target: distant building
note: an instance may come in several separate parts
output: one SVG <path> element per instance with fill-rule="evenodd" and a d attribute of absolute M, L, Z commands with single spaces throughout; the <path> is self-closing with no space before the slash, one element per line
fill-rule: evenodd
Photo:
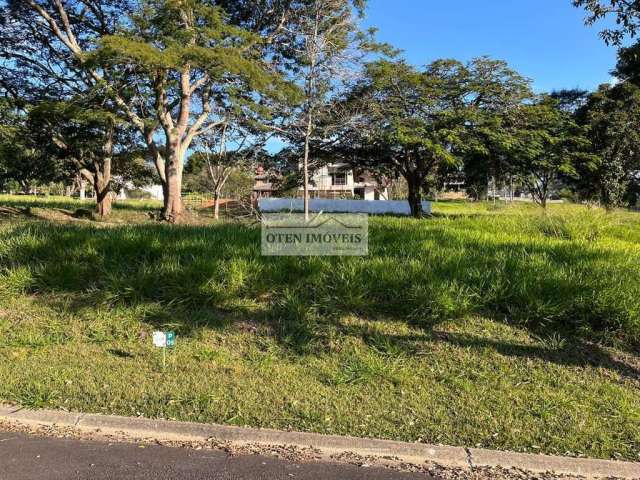
<path fill-rule="evenodd" d="M 269 175 L 262 166 L 258 166 L 256 170 L 255 178 L 255 182 L 253 188 L 252 196 L 254 200 L 258 200 L 262 198 L 269 198 L 273 196 L 276 191 L 272 182 L 270 179 Z"/>
<path fill-rule="evenodd" d="M 387 200 L 389 196 L 388 188 L 379 184 L 370 172 L 354 170 L 350 165 L 342 163 L 334 163 L 322 167 L 311 174 L 309 189 L 311 198 L 357 198 L 365 200 Z M 298 190 L 302 192 L 302 187 Z"/>
<path fill-rule="evenodd" d="M 370 172 L 356 170 L 347 164 L 341 163 L 328 164 L 310 173 L 309 194 L 311 198 L 331 199 L 344 198 L 370 200 L 389 200 L 388 187 L 380 184 Z M 262 166 L 256 170 L 255 182 L 252 195 L 255 199 L 268 198 L 276 196 L 277 190 Z M 298 196 L 302 196 L 304 188 L 298 187 Z"/>

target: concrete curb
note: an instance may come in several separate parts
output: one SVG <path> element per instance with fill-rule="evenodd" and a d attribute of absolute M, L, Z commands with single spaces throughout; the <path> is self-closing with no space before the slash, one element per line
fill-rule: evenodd
<path fill-rule="evenodd" d="M 72 427 L 82 431 L 94 433 L 99 430 L 102 434 L 124 434 L 130 437 L 162 441 L 206 441 L 210 439 L 237 445 L 285 445 L 319 450 L 324 457 L 347 452 L 366 457 L 376 456 L 387 460 L 421 465 L 426 462 L 455 467 L 493 467 L 516 468 L 538 473 L 553 472 L 557 474 L 578 475 L 588 478 L 613 477 L 628 479 L 640 479 L 640 463 L 574 458 L 495 451 L 483 449 L 440 446 L 372 439 L 304 433 L 181 422 L 65 412 L 46 410 L 27 410 L 17 406 L 0 405 L 0 420 L 29 425 L 54 425 L 62 427 Z"/>

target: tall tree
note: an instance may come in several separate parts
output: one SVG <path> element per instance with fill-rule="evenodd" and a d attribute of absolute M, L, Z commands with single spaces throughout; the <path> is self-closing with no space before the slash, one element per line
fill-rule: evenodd
<path fill-rule="evenodd" d="M 605 28 L 600 34 L 607 44 L 621 46 L 625 38 L 635 38 L 640 31 L 640 2 L 628 0 L 573 0 L 574 6 L 586 8 L 588 15 L 585 23 L 592 25 L 605 17 L 613 17 L 615 21 L 615 27 Z M 622 117 L 628 115 L 628 123 L 619 123 L 618 127 L 627 133 L 627 137 L 617 136 L 618 141 L 610 142 L 610 147 L 616 144 L 613 150 L 602 146 L 595 148 L 601 152 L 610 152 L 600 158 L 611 164 L 612 170 L 608 184 L 621 186 L 615 179 L 619 180 L 628 176 L 621 164 L 621 159 L 613 161 L 612 151 L 617 150 L 627 150 L 628 154 L 633 152 L 628 158 L 633 159 L 638 148 L 637 143 L 633 144 L 637 139 L 640 125 L 634 124 L 635 108 L 635 94 L 632 87 L 626 86 L 615 88 L 608 93 L 609 101 L 602 101 L 602 92 L 595 93 L 594 102 L 600 106 L 615 104 L 619 102 L 621 96 L 629 96 L 629 110 L 616 110 L 612 117 L 612 125 L 616 122 L 620 122 Z M 640 41 L 631 47 L 620 49 L 618 65 L 615 74 L 624 82 L 631 82 L 640 87 Z M 603 129 L 609 132 L 610 137 L 614 137 L 615 130 Z M 605 203 L 615 203 L 613 196 L 611 200 L 605 200 Z M 635 132 L 631 133 L 630 128 L 631 124 L 636 128 Z M 596 135 L 596 144 L 603 139 Z M 638 181 L 637 173 L 633 178 L 636 185 Z M 637 191 L 637 185 L 629 190 Z M 604 123 L 600 122 L 601 130 Z"/>
<path fill-rule="evenodd" d="M 513 116 L 525 101 L 530 101 L 533 96 L 530 86 L 530 81 L 513 70 L 503 61 L 480 58 L 471 62 L 469 69 L 471 95 L 465 146 L 461 153 L 463 158 L 463 170 L 468 192 L 477 199 L 487 195 L 491 183 L 494 189 L 499 185 L 513 185 L 514 169 L 509 157 L 509 152 L 513 147 L 515 140 L 513 133 Z"/>
<path fill-rule="evenodd" d="M 95 193 L 97 215 L 101 218 L 107 217 L 111 212 L 113 196 L 112 175 L 116 157 L 121 160 L 128 157 L 128 152 L 135 150 L 136 142 L 131 132 L 123 122 L 111 112 L 94 108 L 73 102 L 41 102 L 29 112 L 29 124 L 32 137 L 44 154 L 57 161 L 64 169 L 80 176 L 82 181 L 89 182 Z M 119 173 L 120 178 L 125 177 L 124 173 L 130 170 L 127 166 L 120 166 Z"/>
<path fill-rule="evenodd" d="M 618 62 L 615 73 L 622 83 L 613 87 L 603 86 L 591 96 L 589 103 L 582 112 L 582 119 L 590 126 L 595 152 L 599 159 L 591 170 L 598 185 L 595 194 L 591 188 L 591 195 L 596 196 L 609 208 L 620 203 L 624 191 L 637 197 L 639 179 L 636 172 L 629 172 L 629 165 L 635 163 L 640 145 L 638 145 L 640 126 L 637 121 L 637 96 L 636 87 L 640 86 L 640 41 L 628 48 L 620 48 Z M 573 5 L 587 9 L 586 24 L 591 25 L 607 17 L 613 17 L 615 25 L 601 31 L 602 38 L 608 44 L 620 47 L 625 39 L 636 37 L 640 31 L 640 2 L 623 0 L 573 0 Z M 582 184 L 583 193 L 586 185 Z"/>
<path fill-rule="evenodd" d="M 362 164 L 370 163 L 372 168 L 389 170 L 405 179 L 408 187 L 408 199 L 412 214 L 419 219 L 423 214 L 421 192 L 427 178 L 442 162 L 453 163 L 457 160 L 453 152 L 454 145 L 459 145 L 464 128 L 464 117 L 460 103 L 464 80 L 463 65 L 453 61 L 440 61 L 432 64 L 422 73 L 403 61 L 393 62 L 384 60 L 368 65 L 365 79 L 357 84 L 348 101 L 356 103 L 356 111 L 362 112 L 362 124 L 348 130 L 341 146 L 346 150 L 346 157 L 354 156 Z"/>
<path fill-rule="evenodd" d="M 379 60 L 368 65 L 365 78 L 357 83 L 344 102 L 351 113 L 351 122 L 345 122 L 345 127 L 338 138 L 338 149 L 346 160 L 377 169 L 383 169 L 406 180 L 408 188 L 408 199 L 412 214 L 416 217 L 422 217 L 422 192 L 430 177 L 434 177 L 438 170 L 446 165 L 459 164 L 470 143 L 477 143 L 478 132 L 489 125 L 488 119 L 522 101 L 529 93 L 528 82 L 502 62 L 479 57 L 466 65 L 454 60 L 437 60 L 421 71 L 402 61 Z"/>
<path fill-rule="evenodd" d="M 301 154 L 302 177 L 305 219 L 309 219 L 309 175 L 312 140 L 317 135 L 330 137 L 335 126 L 328 115 L 331 102 L 346 80 L 351 76 L 362 53 L 372 45 L 370 37 L 359 30 L 358 20 L 364 14 L 365 0 L 293 0 L 291 8 L 292 20 L 287 41 L 291 46 L 294 77 L 301 86 L 303 93 L 303 100 L 292 116 L 292 121 L 288 123 L 288 140 Z M 322 116 L 322 132 L 317 130 Z"/>
<path fill-rule="evenodd" d="M 156 115 L 165 139 L 163 148 L 165 159 L 164 171 L 160 172 L 166 192 L 164 212 L 165 218 L 171 221 L 179 220 L 182 209 L 181 200 L 182 176 L 185 154 L 196 137 L 211 131 L 225 123 L 229 110 L 262 111 L 265 107 L 265 97 L 275 98 L 292 92 L 279 76 L 272 72 L 262 56 L 259 37 L 229 23 L 222 9 L 213 7 L 201 0 L 185 0 L 176 2 L 162 1 L 149 2 L 148 7 L 134 18 L 134 27 L 125 34 L 103 38 L 98 57 L 123 66 L 131 65 L 137 70 L 139 79 L 152 93 Z"/>
<path fill-rule="evenodd" d="M 40 26 L 43 45 L 56 56 L 71 58 L 77 74 L 113 102 L 114 110 L 127 119 L 142 135 L 159 174 L 165 195 L 163 217 L 172 222 L 179 221 L 182 211 L 181 192 L 184 157 L 194 139 L 223 124 L 227 110 L 253 112 L 266 110 L 272 99 L 282 100 L 295 93 L 270 66 L 264 53 L 264 39 L 230 23 L 224 11 L 213 2 L 202 0 L 150 0 L 138 5 L 121 0 L 116 9 L 121 18 L 117 29 L 107 32 L 101 30 L 93 35 L 80 35 L 78 28 L 86 23 L 86 18 L 102 11 L 104 0 L 28 0 L 14 3 L 14 12 L 28 14 L 29 23 Z"/>
<path fill-rule="evenodd" d="M 530 192 L 535 202 L 545 209 L 553 188 L 563 176 L 573 178 L 577 176 L 576 163 L 589 160 L 589 142 L 585 135 L 585 130 L 577 125 L 571 113 L 563 109 L 557 100 L 545 94 L 536 103 L 523 105 L 516 113 L 514 120 L 513 133 L 516 140 L 510 153 L 511 161 L 515 172 Z"/>
<path fill-rule="evenodd" d="M 240 128 L 237 124 L 225 124 L 218 131 L 203 137 L 195 145 L 196 151 L 190 156 L 187 166 L 188 172 L 200 179 L 204 176 L 206 181 L 197 183 L 205 185 L 207 190 L 213 194 L 214 204 L 214 218 L 218 220 L 221 195 L 230 177 L 235 173 L 253 171 L 256 164 L 256 160 L 262 153 L 268 137 L 260 134 L 264 132 L 244 128 Z"/>
<path fill-rule="evenodd" d="M 103 70 L 97 73 L 83 67 L 87 59 L 80 54 L 95 48 L 98 39 L 116 32 L 123 24 L 124 13 L 130 10 L 130 0 L 37 1 L 9 1 L 0 3 L 0 9 L 5 27 L 0 34 L 0 82 L 18 98 L 33 105 L 29 113 L 29 123 L 33 137 L 38 137 L 37 148 L 49 162 L 57 162 L 70 175 L 79 175 L 80 170 L 88 177 L 87 165 L 92 166 L 90 178 L 96 192 L 98 214 L 103 217 L 109 214 L 111 207 L 111 161 L 113 154 L 112 136 L 116 106 L 106 93 L 104 78 L 112 78 L 111 87 L 123 85 L 123 76 Z M 87 153 L 87 159 L 78 158 L 80 151 Z M 96 144 L 101 154 L 96 155 Z M 79 161 L 85 162 L 84 166 L 77 165 Z M 79 152 L 74 148 L 83 145 Z M 55 146 L 52 139 L 59 143 Z"/>
<path fill-rule="evenodd" d="M 594 155 L 592 161 L 581 167 L 581 181 L 576 183 L 577 190 L 584 197 L 597 200 L 609 209 L 625 204 L 636 205 L 635 191 L 640 179 L 637 174 L 640 169 L 640 87 L 626 80 L 613 86 L 603 85 L 590 96 L 586 105 L 578 111 L 577 116 L 580 123 L 585 125 L 588 129 Z"/>

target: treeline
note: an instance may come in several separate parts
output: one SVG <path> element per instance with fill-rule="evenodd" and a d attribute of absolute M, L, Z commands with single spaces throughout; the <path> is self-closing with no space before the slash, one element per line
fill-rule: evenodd
<path fill-rule="evenodd" d="M 298 173 L 306 195 L 310 172 L 324 162 L 344 162 L 382 177 L 405 180 L 413 215 L 421 216 L 421 199 L 442 187 L 452 175 L 464 177 L 468 192 L 480 199 L 490 182 L 517 182 L 543 206 L 558 187 L 569 189 L 577 200 L 599 202 L 608 208 L 637 205 L 640 163 L 638 153 L 640 73 L 636 47 L 621 50 L 616 83 L 593 92 L 564 91 L 534 96 L 529 81 L 501 61 L 481 57 L 468 63 L 443 58 L 419 69 L 405 62 L 393 47 L 375 42 L 375 31 L 359 28 L 366 0 L 24 0 L 0 0 L 0 189 L 16 185 L 28 191 L 36 182 L 89 183 L 95 192 L 98 215 L 108 216 L 114 191 L 126 184 L 161 183 L 164 199 L 162 218 L 175 223 L 181 219 L 184 173 L 203 173 L 216 199 L 237 169 L 251 169 L 258 163 Z M 286 147 L 275 155 L 268 145 L 275 139 Z"/>
<path fill-rule="evenodd" d="M 466 64 L 453 60 L 438 60 L 420 70 L 401 60 L 380 60 L 366 65 L 364 77 L 348 92 L 339 104 L 344 116 L 337 136 L 319 140 L 317 149 L 333 160 L 337 158 L 394 178 L 401 177 L 406 181 L 410 205 L 415 216 L 421 216 L 421 199 L 441 190 L 450 178 L 463 179 L 468 194 L 479 199 L 487 196 L 489 184 L 515 186 L 529 194 L 535 202 L 545 207 L 552 194 L 564 193 L 577 201 L 594 202 L 608 208 L 637 206 L 640 191 L 640 82 L 626 71 L 640 72 L 640 45 L 620 50 L 620 59 L 615 74 L 618 81 L 612 85 L 603 85 L 595 92 L 567 90 L 535 95 L 531 90 L 529 81 L 500 61 L 480 57 Z"/>

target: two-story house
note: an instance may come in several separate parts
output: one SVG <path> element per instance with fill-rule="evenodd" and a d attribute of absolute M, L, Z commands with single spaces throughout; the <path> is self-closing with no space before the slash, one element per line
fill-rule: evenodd
<path fill-rule="evenodd" d="M 311 172 L 309 186 L 310 198 L 334 199 L 339 198 L 371 200 L 389 200 L 388 186 L 380 185 L 371 173 L 364 171 L 357 171 L 347 164 L 339 163 L 329 164 Z M 256 172 L 253 194 L 254 199 L 267 198 L 278 195 L 264 168 L 259 167 Z M 298 196 L 303 196 L 303 187 L 298 188 Z"/>
<path fill-rule="evenodd" d="M 388 188 L 380 184 L 369 172 L 363 171 L 357 171 L 347 164 L 339 163 L 334 163 L 322 167 L 315 171 L 311 175 L 309 189 L 311 198 L 353 198 L 367 200 L 384 200 L 388 199 Z"/>

